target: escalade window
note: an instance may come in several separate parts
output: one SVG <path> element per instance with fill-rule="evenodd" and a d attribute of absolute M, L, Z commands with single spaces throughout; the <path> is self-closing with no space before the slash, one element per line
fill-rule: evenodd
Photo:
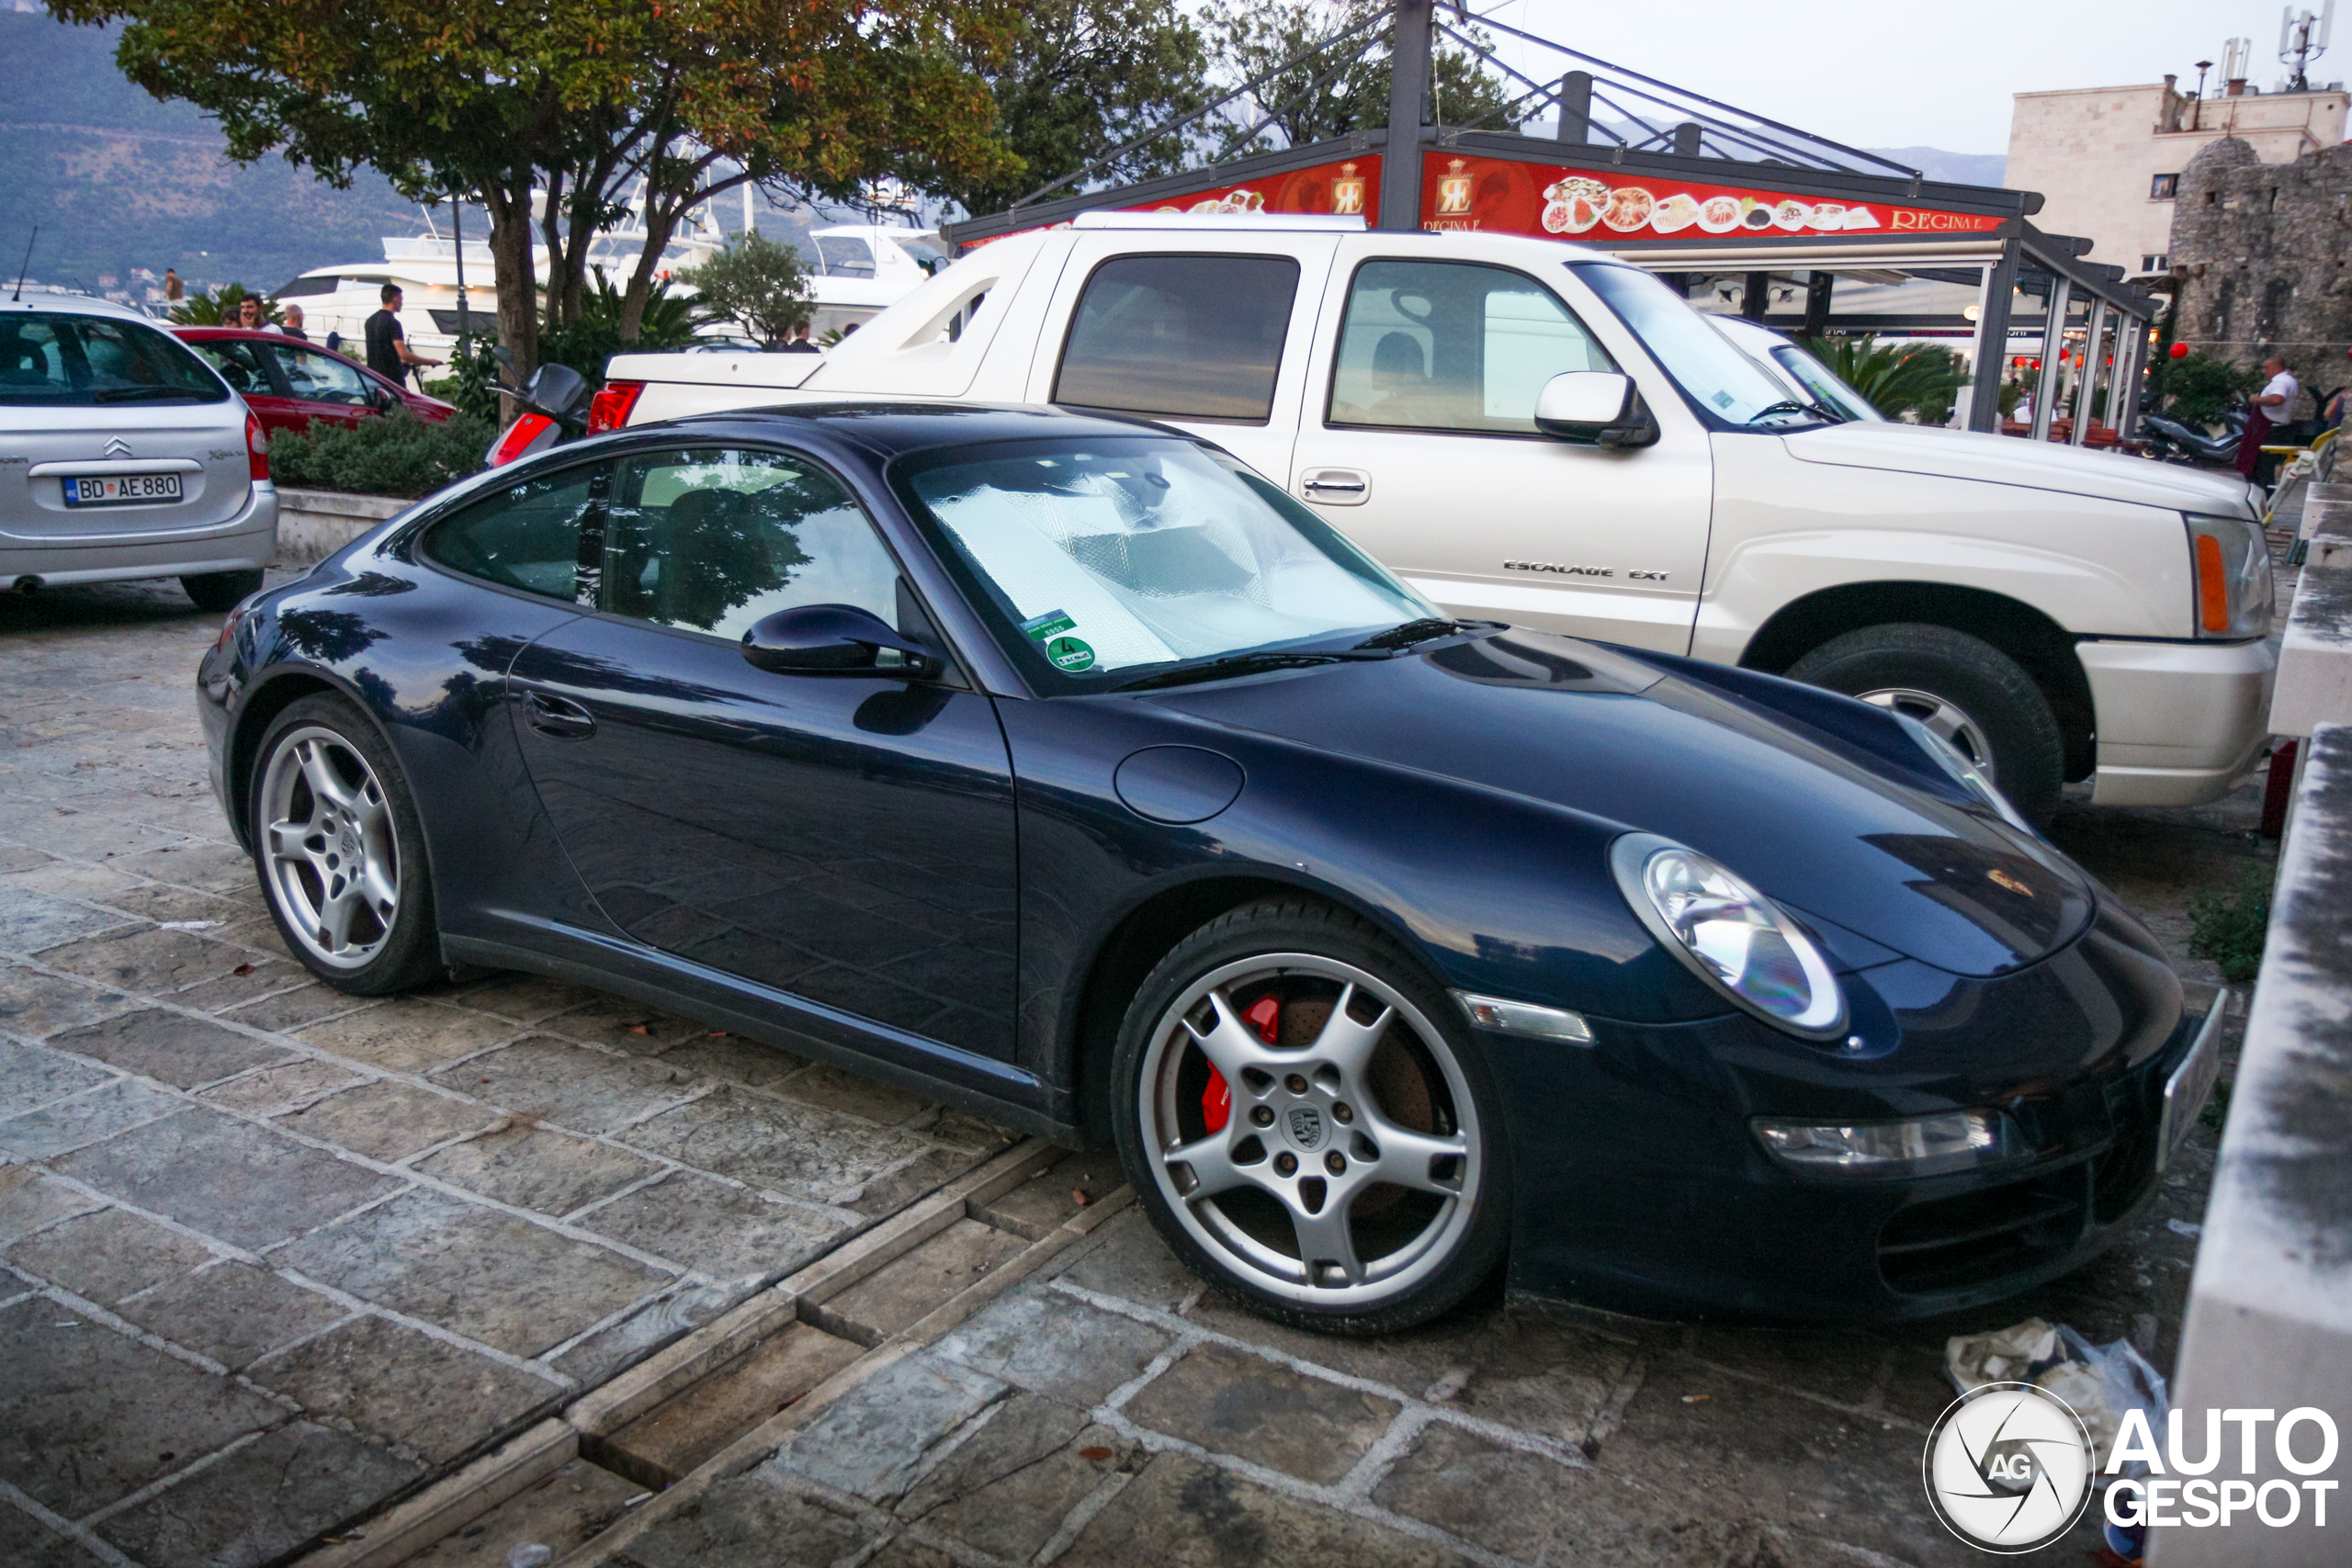
<path fill-rule="evenodd" d="M 1550 378 L 1566 371 L 1615 370 L 1614 362 L 1552 293 L 1521 273 L 1476 264 L 1373 261 L 1361 265 L 1351 284 L 1331 386 L 1328 423 L 1467 432 L 1536 434 L 1533 414 L 1537 396 Z"/>
<path fill-rule="evenodd" d="M 1632 266 L 1608 263 L 1578 263 L 1571 269 L 1615 311 L 1700 411 L 1723 425 L 1778 428 L 1823 423 L 1821 416 L 1792 403 L 1781 387 L 1705 321 L 1683 299 L 1655 276 Z"/>
<path fill-rule="evenodd" d="M 1300 274 L 1296 262 L 1285 256 L 1149 255 L 1114 258 L 1094 271 L 1077 307 L 1057 374 L 1052 400 L 1058 404 L 1174 418 L 1266 423 Z"/>

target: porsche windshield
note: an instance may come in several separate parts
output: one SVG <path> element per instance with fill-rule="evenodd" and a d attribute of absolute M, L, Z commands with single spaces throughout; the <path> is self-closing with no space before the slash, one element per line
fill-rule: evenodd
<path fill-rule="evenodd" d="M 918 517 L 932 525 L 942 554 L 992 611 L 999 638 L 1043 691 L 1078 691 L 1127 683 L 1138 671 L 1250 657 L 1334 651 L 1439 613 L 1308 511 L 1238 463 L 1178 439 L 1118 437 L 1083 442 L 1026 442 L 932 455 L 898 469 L 894 480 Z"/>

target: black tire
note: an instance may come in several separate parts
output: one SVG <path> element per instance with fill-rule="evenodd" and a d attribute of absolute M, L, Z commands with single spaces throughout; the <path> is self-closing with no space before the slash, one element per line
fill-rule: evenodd
<path fill-rule="evenodd" d="M 433 891 L 419 817 L 398 761 L 374 726 L 345 697 L 322 694 L 293 702 L 270 723 L 258 748 L 244 806 L 255 869 L 272 916 L 289 952 L 323 982 L 351 995 L 378 996 L 408 989 L 438 976 L 441 966 Z M 388 918 L 378 897 L 388 867 L 390 896 Z M 315 769 L 333 770 L 324 790 L 311 786 Z"/>
<path fill-rule="evenodd" d="M 225 613 L 264 585 L 264 572 L 257 570 L 181 575 L 179 581 L 184 591 L 198 608 L 209 612 Z"/>
<path fill-rule="evenodd" d="M 1789 678 L 1857 696 L 1894 692 L 1920 693 L 1940 699 L 1970 719 L 1982 742 L 1962 744 L 1964 752 L 1982 745 L 1996 784 L 2028 822 L 2047 825 L 2059 803 L 2064 784 L 2064 741 L 2051 703 L 2032 678 L 2010 657 L 1977 637 L 1938 625 L 1899 623 L 1871 626 L 1840 635 L 1808 651 L 1785 671 Z M 1892 705 L 1908 709 L 1907 699 Z"/>
<path fill-rule="evenodd" d="M 1139 987 L 1117 1037 L 1111 1078 L 1114 1138 L 1127 1176 L 1151 1222 L 1193 1271 L 1253 1313 L 1306 1330 L 1363 1336 L 1398 1331 L 1449 1312 L 1496 1275 L 1509 1245 L 1511 1182 L 1507 1136 L 1484 1052 L 1454 1003 L 1398 945 L 1362 919 L 1317 901 L 1291 899 L 1246 905 L 1195 931 L 1161 959 Z M 1242 1043 L 1280 1072 L 1243 1066 L 1222 1126 L 1205 1118 L 1218 1084 L 1195 1021 L 1206 1018 L 1273 1036 Z M 1163 1148 L 1200 1148 L 1203 1177 Z"/>

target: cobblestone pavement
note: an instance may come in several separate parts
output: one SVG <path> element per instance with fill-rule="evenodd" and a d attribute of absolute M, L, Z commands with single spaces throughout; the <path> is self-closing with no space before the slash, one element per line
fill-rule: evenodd
<path fill-rule="evenodd" d="M 797 1269 L 1007 1145 L 1001 1131 L 894 1091 L 584 989 L 513 976 L 368 1003 L 311 983 L 277 939 L 251 872 L 206 785 L 192 671 L 220 624 L 163 585 L 83 591 L 0 608 L 0 1562 L 263 1562 L 458 1461 L 778 1276 Z"/>
<path fill-rule="evenodd" d="M 215 626 L 163 589 L 109 589 L 0 607 L 0 1562 L 264 1563 L 433 1473 L 1006 1146 L 1001 1133 L 887 1090 L 581 990 L 509 976 L 359 1007 L 311 985 L 277 945 L 204 784 L 187 675 Z M 1850 1332 L 1653 1324 L 1567 1308 L 1488 1303 L 1408 1336 L 1344 1342 L 1278 1329 L 1205 1295 L 1132 1211 L 938 1341 L 893 1357 L 830 1401 L 791 1402 L 841 1360 L 679 1416 L 745 1438 L 649 1501 L 655 1429 L 593 1451 L 424 1552 L 431 1568 L 492 1568 L 533 1540 L 582 1568 L 1057 1563 L 1953 1563 L 1978 1561 L 1929 1517 L 1918 1483 L 1921 1439 L 1951 1394 L 1939 1368 L 1944 1337 L 2043 1315 L 2171 1363 L 2216 1139 L 2204 1127 L 2130 1242 L 2053 1286 L 1952 1319 Z M 2151 919 L 2200 992 L 2219 976 L 2185 957 L 2187 898 L 2264 859 L 2245 797 L 2200 812 L 2064 813 L 2054 836 Z M 867 1347 L 895 1329 L 880 1276 L 773 1343 L 781 1357 L 832 1334 Z M 984 1269 L 993 1231 L 959 1223 L 892 1270 Z"/>

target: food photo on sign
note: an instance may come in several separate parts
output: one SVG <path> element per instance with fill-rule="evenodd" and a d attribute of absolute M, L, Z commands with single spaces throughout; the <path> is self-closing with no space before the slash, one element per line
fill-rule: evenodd
<path fill-rule="evenodd" d="M 1742 232 L 1759 237 L 1861 231 L 1977 231 L 1996 228 L 1998 218 L 1914 208 L 1806 199 L 1788 192 L 1645 178 L 1614 184 L 1590 171 L 1497 159 L 1430 154 L 1423 227 L 1430 230 L 1515 232 L 1566 237 L 1668 237 L 1693 231 L 1714 236 Z"/>

